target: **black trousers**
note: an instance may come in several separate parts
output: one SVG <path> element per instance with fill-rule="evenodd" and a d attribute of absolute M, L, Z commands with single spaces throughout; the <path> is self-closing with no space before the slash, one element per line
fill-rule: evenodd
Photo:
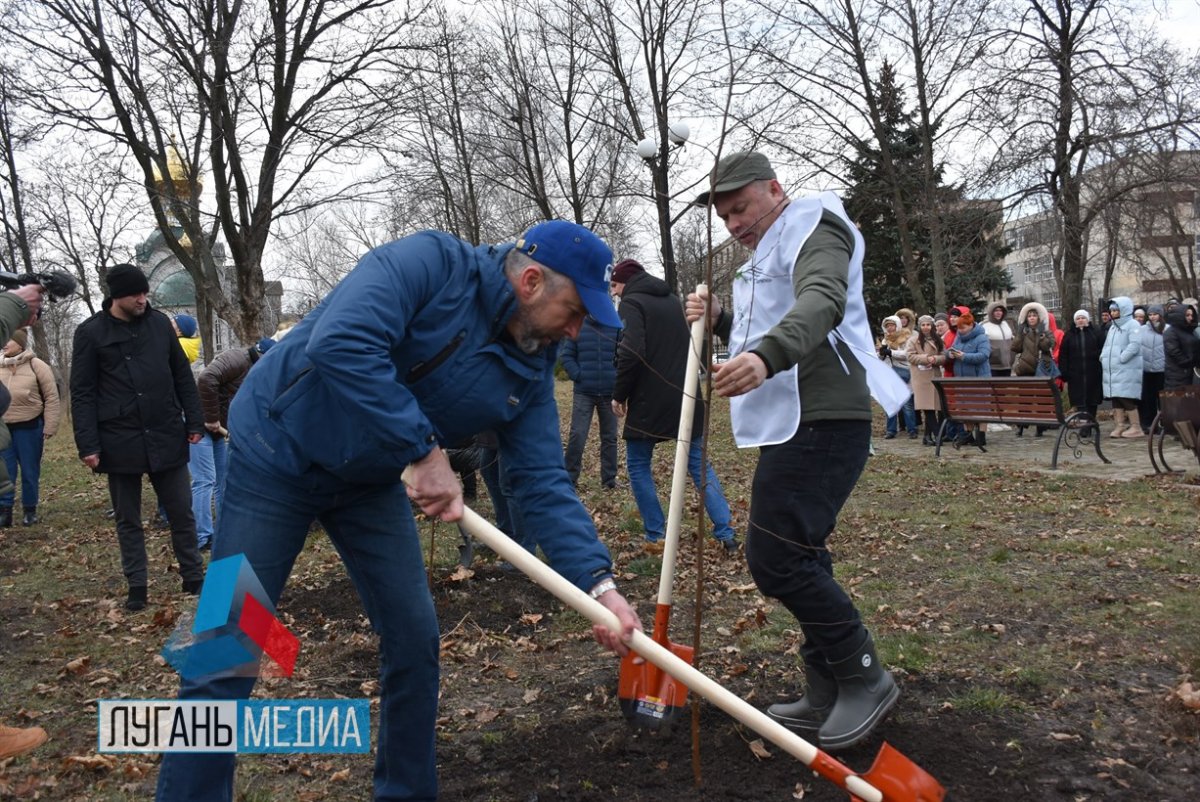
<path fill-rule="evenodd" d="M 802 422 L 794 436 L 786 443 L 762 448 L 752 487 L 750 518 L 746 547 L 748 566 L 759 590 L 766 596 L 778 599 L 798 621 L 806 640 L 800 652 L 808 665 L 836 662 L 852 654 L 861 641 L 863 626 L 852 600 L 834 578 L 832 559 L 826 545 L 840 512 L 861 475 L 868 457 L 871 428 L 869 421 L 821 421 L 807 426 Z"/>
<path fill-rule="evenodd" d="M 204 561 L 198 549 L 193 515 L 189 473 L 185 463 L 177 468 L 147 474 L 170 523 L 172 545 L 183 581 L 198 581 L 204 578 Z M 147 560 L 141 507 L 142 491 L 142 474 L 109 473 L 107 477 L 114 514 L 123 572 L 130 587 L 147 586 Z"/>
<path fill-rule="evenodd" d="M 1143 431 L 1149 433 L 1149 429 L 1159 411 L 1159 393 L 1164 389 L 1165 381 L 1165 372 L 1147 372 L 1142 373 L 1142 394 L 1139 404 L 1139 422 Z"/>

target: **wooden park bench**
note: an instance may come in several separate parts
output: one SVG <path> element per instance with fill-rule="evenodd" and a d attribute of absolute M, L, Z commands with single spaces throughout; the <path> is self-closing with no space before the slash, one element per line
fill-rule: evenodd
<path fill-rule="evenodd" d="M 1159 393 L 1160 410 L 1151 427 L 1148 445 L 1151 463 L 1157 474 L 1177 471 L 1168 464 L 1166 445 L 1177 440 L 1200 461 L 1200 385 L 1188 385 L 1170 390 L 1164 390 Z"/>
<path fill-rule="evenodd" d="M 1111 462 L 1101 452 L 1099 425 L 1083 411 L 1065 415 L 1061 393 L 1052 377 L 989 377 L 973 378 L 946 377 L 932 379 L 946 417 L 937 435 L 935 454 L 939 456 L 947 425 L 951 420 L 961 423 L 1000 423 L 1017 426 L 1035 426 L 1058 431 L 1050 468 L 1056 469 L 1060 450 L 1065 441 L 1076 459 L 1081 458 L 1084 445 L 1093 445 L 1097 456 L 1106 464 Z"/>

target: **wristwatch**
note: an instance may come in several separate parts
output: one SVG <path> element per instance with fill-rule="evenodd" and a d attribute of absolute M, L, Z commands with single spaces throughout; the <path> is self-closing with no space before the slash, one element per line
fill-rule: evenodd
<path fill-rule="evenodd" d="M 611 590 L 616 590 L 616 586 L 615 581 L 611 578 L 606 578 L 598 583 L 588 592 L 592 599 L 597 599 L 603 594 Z"/>

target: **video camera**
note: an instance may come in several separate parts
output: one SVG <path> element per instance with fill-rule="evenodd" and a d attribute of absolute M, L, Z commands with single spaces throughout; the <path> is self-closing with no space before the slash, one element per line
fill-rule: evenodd
<path fill-rule="evenodd" d="M 0 270 L 0 291 L 17 288 L 28 285 L 40 285 L 45 291 L 51 301 L 61 300 L 74 294 L 78 285 L 76 279 L 70 274 L 64 271 L 56 271 L 41 273 L 29 273 L 19 274 Z"/>

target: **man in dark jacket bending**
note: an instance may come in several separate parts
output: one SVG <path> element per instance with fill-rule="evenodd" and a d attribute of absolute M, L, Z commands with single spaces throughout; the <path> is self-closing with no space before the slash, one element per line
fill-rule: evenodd
<path fill-rule="evenodd" d="M 107 474 L 120 548 L 122 568 L 128 584 L 127 610 L 143 610 L 147 601 L 147 562 L 141 514 L 142 474 L 148 475 L 170 523 L 172 544 L 186 593 L 199 593 L 204 575 L 204 563 L 197 546 L 188 470 L 189 444 L 199 442 L 204 427 L 196 385 L 187 359 L 168 316 L 150 308 L 147 298 L 149 287 L 145 275 L 134 265 L 122 264 L 109 269 L 106 279 L 110 297 L 104 301 L 102 310 L 79 325 L 74 336 L 70 387 L 75 439 L 80 459 L 92 470 Z"/>

